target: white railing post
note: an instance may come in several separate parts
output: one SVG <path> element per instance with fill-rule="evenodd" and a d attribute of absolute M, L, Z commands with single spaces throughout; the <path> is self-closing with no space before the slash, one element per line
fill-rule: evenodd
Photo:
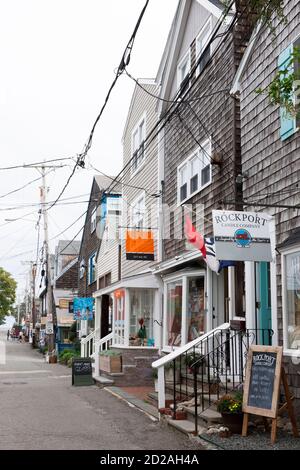
<path fill-rule="evenodd" d="M 98 342 L 97 345 L 95 348 L 94 362 L 95 366 L 94 371 L 94 376 L 99 376 L 99 353 Z"/>
<path fill-rule="evenodd" d="M 158 368 L 158 405 L 159 409 L 161 408 L 165 408 L 165 381 L 164 366 L 162 366 Z"/>
<path fill-rule="evenodd" d="M 81 357 L 85 357 L 84 351 L 85 353 L 84 348 L 84 344 L 82 340 L 81 341 Z"/>

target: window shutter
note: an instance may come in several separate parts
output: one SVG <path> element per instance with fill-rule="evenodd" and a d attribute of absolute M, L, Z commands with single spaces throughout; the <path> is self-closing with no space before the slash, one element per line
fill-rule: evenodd
<path fill-rule="evenodd" d="M 280 134 L 281 140 L 285 140 L 291 136 L 295 132 L 296 128 L 296 119 L 289 114 L 284 107 L 280 107 L 280 119 L 281 123 Z M 286 49 L 279 55 L 278 62 L 278 67 L 280 71 L 286 69 L 290 60 L 293 49 L 293 45 L 291 45 Z M 292 70 L 289 72 L 292 73 Z"/>

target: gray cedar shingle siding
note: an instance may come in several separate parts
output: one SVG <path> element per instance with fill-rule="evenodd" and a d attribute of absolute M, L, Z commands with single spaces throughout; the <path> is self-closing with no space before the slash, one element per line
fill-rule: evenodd
<path fill-rule="evenodd" d="M 299 1 L 291 0 L 285 2 L 284 13 L 287 19 L 287 24 L 275 24 L 276 39 L 265 29 L 259 38 L 241 82 L 241 92 L 240 96 L 241 106 L 242 141 L 242 158 L 243 172 L 248 172 L 249 176 L 244 185 L 244 198 L 255 201 L 265 202 L 271 204 L 285 204 L 292 205 L 299 204 L 299 193 L 281 192 L 287 190 L 300 181 L 300 138 L 299 131 L 282 143 L 280 136 L 280 125 L 279 108 L 270 105 L 267 96 L 256 95 L 255 90 L 259 87 L 264 88 L 270 83 L 276 72 L 278 56 L 300 33 L 300 14 Z M 292 209 L 266 208 L 261 207 L 256 210 L 267 212 L 275 216 L 276 224 L 276 242 L 279 246 L 289 235 L 292 229 L 300 226 L 300 216 L 298 211 Z M 282 321 L 281 274 L 281 257 L 277 255 L 277 293 L 279 339 L 282 343 Z M 266 199 L 265 195 L 269 193 L 274 195 Z M 255 209 L 255 205 L 252 206 L 248 210 Z"/>
<path fill-rule="evenodd" d="M 205 203 L 205 235 L 212 235 L 211 216 L 212 210 L 220 207 L 220 201 L 226 199 L 235 199 L 235 180 L 240 164 L 240 140 L 239 107 L 227 91 L 214 94 L 220 90 L 229 90 L 241 55 L 239 48 L 239 40 L 236 32 L 230 34 L 202 75 L 196 81 L 195 85 L 186 97 L 187 100 L 194 100 L 205 93 L 206 97 L 191 102 L 192 107 L 198 115 L 199 121 L 195 116 L 188 105 L 181 104 L 179 110 L 182 119 L 199 142 L 203 142 L 210 134 L 212 138 L 212 154 L 218 153 L 222 155 L 223 162 L 221 166 L 213 165 L 212 170 L 212 184 L 186 202 L 186 204 L 193 204 L 193 210 L 198 203 Z M 177 203 L 177 168 L 198 145 L 196 141 L 180 122 L 176 114 L 166 127 L 165 152 L 165 192 L 164 203 L 174 207 Z M 164 242 L 164 259 L 168 259 L 185 250 L 185 241 L 169 239 Z M 171 217 L 171 235 L 175 235 L 183 228 Z"/>

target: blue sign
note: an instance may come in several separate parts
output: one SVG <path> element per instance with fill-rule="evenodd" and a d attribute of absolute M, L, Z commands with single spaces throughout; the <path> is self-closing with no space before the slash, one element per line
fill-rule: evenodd
<path fill-rule="evenodd" d="M 74 320 L 91 320 L 93 319 L 94 299 L 95 298 L 74 298 L 73 309 L 73 314 Z"/>
<path fill-rule="evenodd" d="M 252 241 L 252 238 L 249 232 L 245 229 L 240 229 L 235 232 L 234 237 L 235 242 L 237 245 L 238 246 L 244 248 L 250 246 Z"/>

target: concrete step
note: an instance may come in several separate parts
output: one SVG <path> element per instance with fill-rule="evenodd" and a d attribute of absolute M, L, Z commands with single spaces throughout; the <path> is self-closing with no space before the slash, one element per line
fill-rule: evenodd
<path fill-rule="evenodd" d="M 110 386 L 114 384 L 114 380 L 108 378 L 104 376 L 94 376 L 93 378 L 95 382 L 96 385 L 100 387 Z"/>
<path fill-rule="evenodd" d="M 209 425 L 213 423 L 215 424 L 218 423 L 222 423 L 222 417 L 220 413 L 214 408 L 210 407 L 212 408 L 207 408 L 206 410 L 198 412 L 198 417 L 207 424 Z M 184 411 L 186 411 L 188 420 L 194 422 L 195 416 L 195 411 L 194 407 L 191 407 L 183 406 Z"/>
<path fill-rule="evenodd" d="M 174 420 L 171 418 L 167 417 L 166 419 L 169 425 L 174 428 L 188 436 L 190 436 L 195 434 L 195 424 L 188 420 Z M 202 434 L 207 429 L 204 427 L 198 426 L 198 434 Z"/>

